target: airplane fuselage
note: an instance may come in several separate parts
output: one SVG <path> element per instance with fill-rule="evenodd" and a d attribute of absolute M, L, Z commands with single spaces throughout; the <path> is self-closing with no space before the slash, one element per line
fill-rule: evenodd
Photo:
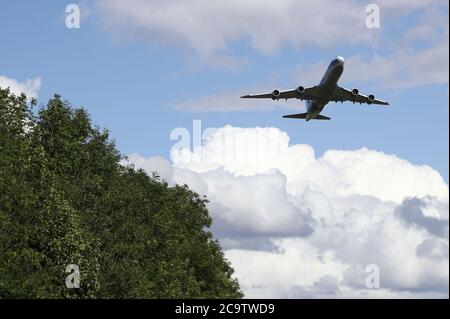
<path fill-rule="evenodd" d="M 344 70 L 344 60 L 342 57 L 338 56 L 331 62 L 326 71 L 319 85 L 320 91 L 320 98 L 314 101 L 306 101 L 307 114 L 306 121 L 310 120 L 319 114 L 329 102 L 333 94 L 337 87 L 337 84 Z"/>

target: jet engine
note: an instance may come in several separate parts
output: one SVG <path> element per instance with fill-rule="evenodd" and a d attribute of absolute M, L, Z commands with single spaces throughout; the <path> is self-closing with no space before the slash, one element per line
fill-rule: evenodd
<path fill-rule="evenodd" d="M 353 96 L 354 94 L 355 96 L 359 94 L 359 90 L 357 89 L 353 89 L 352 92 Z"/>
<path fill-rule="evenodd" d="M 276 90 L 275 89 L 272 93 L 272 99 L 274 100 L 278 99 L 280 95 L 280 91 Z"/>

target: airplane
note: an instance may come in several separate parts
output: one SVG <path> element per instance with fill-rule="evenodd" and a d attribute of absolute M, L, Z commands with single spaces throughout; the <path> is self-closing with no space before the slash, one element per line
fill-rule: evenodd
<path fill-rule="evenodd" d="M 306 101 L 306 106 L 307 112 L 305 113 L 286 115 L 282 117 L 286 118 L 305 119 L 306 121 L 313 120 L 330 120 L 330 118 L 320 114 L 324 108 L 330 101 L 339 102 L 350 101 L 354 103 L 363 103 L 381 105 L 390 105 L 385 101 L 377 99 L 371 94 L 367 96 L 359 93 L 358 89 L 351 90 L 341 87 L 337 83 L 344 70 L 344 57 L 338 56 L 332 60 L 325 73 L 319 85 L 310 87 L 306 87 L 300 86 L 293 90 L 283 91 L 275 90 L 271 93 L 241 96 L 241 98 L 270 98 L 274 100 L 284 99 L 286 100 L 294 98 Z"/>

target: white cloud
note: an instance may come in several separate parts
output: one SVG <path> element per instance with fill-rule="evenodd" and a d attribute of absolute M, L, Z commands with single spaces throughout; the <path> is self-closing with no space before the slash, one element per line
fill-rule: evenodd
<path fill-rule="evenodd" d="M 252 47 L 261 52 L 270 53 L 287 44 L 295 48 L 302 48 L 306 46 L 328 47 L 344 40 L 351 43 L 372 42 L 374 34 L 365 27 L 365 5 L 354 2 L 339 2 L 328 0 L 322 0 L 300 3 L 294 0 L 269 1 L 253 0 L 244 2 L 237 0 L 224 1 L 218 0 L 195 0 L 187 2 L 174 0 L 164 1 L 121 0 L 115 1 L 97 0 L 97 9 L 102 19 L 104 28 L 120 39 L 140 39 L 168 44 L 175 44 L 194 51 L 202 58 L 208 58 L 225 53 L 231 43 L 247 38 Z M 319 17 L 316 12 L 322 12 Z M 323 10 L 326 6 L 330 10 Z"/>
<path fill-rule="evenodd" d="M 102 20 L 103 27 L 119 39 L 140 39 L 146 41 L 157 41 L 167 44 L 175 44 L 193 50 L 204 57 L 226 50 L 231 43 L 247 38 L 253 48 L 266 53 L 272 52 L 287 44 L 295 48 L 302 48 L 306 46 L 328 47 L 340 43 L 373 43 L 378 34 L 365 27 L 366 14 L 365 9 L 367 4 L 354 1 L 340 2 L 329 0 L 321 0 L 310 2 L 300 2 L 293 0 L 265 1 L 257 0 L 250 0 L 243 3 L 238 0 L 223 1 L 219 0 L 195 0 L 188 2 L 177 0 L 154 1 L 136 0 L 96 0 L 95 7 Z M 407 14 L 414 11 L 447 6 L 442 2 L 430 0 L 419 0 L 411 1 L 397 0 L 395 1 L 378 1 L 382 14 L 390 22 L 398 18 L 399 13 Z"/>
<path fill-rule="evenodd" d="M 162 157 L 158 156 L 153 157 L 149 158 L 145 158 L 136 153 L 133 153 L 127 156 L 129 162 L 134 164 L 137 168 L 142 169 L 152 175 L 153 172 L 157 172 L 159 174 L 160 178 L 169 181 L 172 179 L 174 169 L 170 163 Z"/>
<path fill-rule="evenodd" d="M 276 128 L 236 128 L 227 126 L 218 130 L 204 142 L 202 162 L 188 162 L 175 156 L 176 164 L 157 158 L 146 159 L 136 154 L 129 158 L 137 166 L 149 171 L 158 170 L 164 172 L 170 184 L 186 183 L 199 193 L 208 195 L 209 209 L 213 218 L 213 231 L 225 248 L 247 297 L 339 297 L 448 297 L 448 223 L 449 217 L 448 186 L 437 172 L 428 166 L 417 166 L 395 156 L 367 149 L 348 151 L 331 150 L 317 158 L 309 145 L 289 145 L 289 136 Z M 365 285 L 366 276 L 365 267 L 371 263 L 380 266 L 381 289 L 368 289 Z"/>
<path fill-rule="evenodd" d="M 255 128 L 249 129 L 226 126 L 211 135 L 202 147 L 202 162 L 195 161 L 195 156 L 179 158 L 175 150 L 172 159 L 177 163 L 177 167 L 191 170 L 199 173 L 212 171 L 221 168 L 230 173 L 236 175 L 250 176 L 265 173 L 272 169 L 276 169 L 286 176 L 289 191 L 293 193 L 301 193 L 307 188 L 339 196 L 363 195 L 376 197 L 385 200 L 395 201 L 399 203 L 406 197 L 421 197 L 430 195 L 447 198 L 448 188 L 439 174 L 428 165 L 416 166 L 395 156 L 363 148 L 359 150 L 351 151 L 328 150 L 321 158 L 316 158 L 313 149 L 308 145 L 289 145 L 289 136 L 285 133 L 276 128 Z M 419 184 L 413 182 L 420 179 Z M 388 178 L 390 183 L 386 184 Z"/>
<path fill-rule="evenodd" d="M 5 88 L 9 87 L 11 92 L 19 96 L 21 93 L 25 93 L 28 98 L 33 97 L 37 97 L 41 86 L 42 82 L 41 78 L 39 77 L 32 79 L 28 79 L 24 82 L 19 82 L 18 80 L 9 78 L 5 76 L 0 75 L 0 87 Z"/>

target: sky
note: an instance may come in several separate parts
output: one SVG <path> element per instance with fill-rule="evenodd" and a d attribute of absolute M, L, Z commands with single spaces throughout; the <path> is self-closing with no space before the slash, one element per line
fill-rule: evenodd
<path fill-rule="evenodd" d="M 97 0 L 76 2 L 43 0 L 31 2 L 21 0 L 4 2 L 0 14 L 0 29 L 4 30 L 0 44 L 0 85 L 35 97 L 44 105 L 56 92 L 77 107 L 85 107 L 98 127 L 108 128 L 119 150 L 130 158 L 130 163 L 149 171 L 158 170 L 171 184 L 185 183 L 211 200 L 209 208 L 213 217 L 213 232 L 221 242 L 247 297 L 448 297 L 449 63 L 448 2 L 443 0 L 317 1 L 272 0 L 227 1 Z M 242 95 L 318 84 L 329 62 L 337 55 L 345 56 L 345 70 L 338 84 L 390 102 L 389 108 L 348 103 L 329 104 L 323 111 L 332 121 L 304 121 L 283 119 L 281 115 L 304 112 L 306 107 L 299 101 L 263 101 L 238 99 Z M 194 151 L 197 120 L 201 121 L 201 129 L 218 128 L 202 145 L 211 157 L 195 161 L 177 158 L 172 151 L 178 140 L 180 130 L 189 134 L 183 158 Z M 370 260 L 381 268 L 381 288 L 368 290 L 364 285 L 364 270 Z M 79 28 L 67 28 L 68 4 L 78 4 L 81 16 Z M 368 4 L 375 4 L 379 10 L 379 28 L 370 28 L 366 25 Z M 220 148 L 227 139 L 233 139 L 233 149 Z M 234 155 L 231 162 L 218 154 Z M 363 248 L 374 247 L 370 253 Z"/>

